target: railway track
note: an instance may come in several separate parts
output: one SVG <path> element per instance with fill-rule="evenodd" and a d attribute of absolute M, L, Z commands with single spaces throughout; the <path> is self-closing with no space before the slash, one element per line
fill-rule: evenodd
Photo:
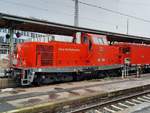
<path fill-rule="evenodd" d="M 52 94 L 56 94 L 66 92 L 71 93 L 76 90 L 81 90 L 81 89 L 85 90 L 84 89 L 88 91 L 88 88 L 89 89 L 91 89 L 92 87 L 96 87 L 101 85 L 105 85 L 121 83 L 129 81 L 131 82 L 135 80 L 133 79 L 128 79 L 124 80 L 120 79 L 120 80 L 113 81 L 104 83 L 98 83 L 90 85 L 80 86 L 68 88 L 56 87 L 55 86 L 54 90 L 45 92 L 35 92 L 37 93 L 32 92 L 27 94 L 13 95 L 9 96 L 0 98 L 0 101 L 9 101 L 15 99 L 13 98 L 17 99 L 21 99 L 31 97 L 46 95 Z M 43 88 L 46 86 L 39 86 L 41 87 L 37 87 L 39 88 Z M 143 80 L 148 78 L 146 77 L 145 76 Z M 35 87 L 31 87 L 31 89 L 34 88 Z M 28 88 L 26 89 L 30 89 L 30 88 Z M 90 90 L 89 91 L 90 92 L 91 92 Z"/>
<path fill-rule="evenodd" d="M 43 113 L 91 113 L 102 112 L 112 113 L 120 110 L 120 111 L 125 109 L 133 105 L 128 104 L 130 103 L 134 103 L 134 105 L 139 104 L 141 105 L 140 103 L 148 101 L 148 98 L 150 98 L 150 83 L 149 85 L 150 80 L 148 76 L 147 76 L 136 79 L 125 79 L 125 81 L 121 79 L 117 80 L 109 81 L 106 83 L 105 81 L 101 82 L 98 81 L 98 82 L 90 84 L 90 82 L 81 83 L 73 84 L 72 83 L 49 86 L 38 87 L 34 88 L 24 88 L 24 90 L 19 93 L 16 92 L 20 90 L 20 89 L 9 92 L 0 93 L 1 95 L 0 100 L 1 106 L 0 110 L 3 111 L 17 109 L 14 113 L 23 113 L 21 112 L 28 113 L 26 112 L 38 113 L 42 112 Z M 8 108 L 3 110 L 2 104 L 5 107 L 7 103 Z M 11 106 L 15 106 L 17 108 L 10 108 Z M 122 106 L 120 105 L 125 105 L 128 107 Z M 132 83 L 132 86 L 127 84 L 129 84 Z M 126 103 L 127 100 L 128 103 Z"/>
<path fill-rule="evenodd" d="M 137 105 L 140 104 L 147 102 L 150 103 L 150 90 L 147 90 L 149 91 L 141 92 L 134 94 L 126 95 L 122 97 L 118 97 L 108 101 L 100 102 L 96 102 L 90 105 L 81 106 L 80 108 L 71 109 L 65 110 L 67 111 L 63 111 L 61 112 L 72 113 L 117 113 L 125 110 L 129 108 Z"/>

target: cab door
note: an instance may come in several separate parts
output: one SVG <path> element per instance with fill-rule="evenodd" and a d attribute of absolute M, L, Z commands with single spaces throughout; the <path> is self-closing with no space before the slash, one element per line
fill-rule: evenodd
<path fill-rule="evenodd" d="M 92 41 L 90 37 L 88 35 L 84 34 L 83 36 L 82 34 L 81 41 L 82 45 L 84 49 L 83 57 L 82 57 L 86 65 L 90 65 L 91 61 L 90 63 L 90 60 L 92 56 L 92 48 L 93 46 Z"/>

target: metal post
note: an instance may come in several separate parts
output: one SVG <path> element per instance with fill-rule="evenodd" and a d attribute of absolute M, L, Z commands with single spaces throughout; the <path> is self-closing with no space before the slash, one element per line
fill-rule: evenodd
<path fill-rule="evenodd" d="M 125 76 L 124 76 L 126 79 L 127 75 L 127 65 L 125 63 Z"/>
<path fill-rule="evenodd" d="M 122 78 L 124 78 L 125 73 L 124 64 L 121 71 L 122 71 Z"/>
<path fill-rule="evenodd" d="M 141 77 L 140 76 L 141 68 L 141 66 L 137 66 L 137 78 Z"/>
<path fill-rule="evenodd" d="M 127 17 L 127 36 L 129 33 L 129 19 Z"/>
<path fill-rule="evenodd" d="M 78 0 L 75 0 L 75 8 L 74 21 L 74 26 L 76 26 L 77 27 L 79 23 L 78 24 L 79 20 L 79 4 Z"/>
<path fill-rule="evenodd" d="M 139 66 L 137 66 L 137 72 L 136 73 L 138 79 L 139 76 Z"/>
<path fill-rule="evenodd" d="M 13 37 L 14 33 L 14 29 L 12 28 L 13 27 L 9 28 L 10 37 L 9 48 L 10 62 L 10 67 L 11 67 L 13 63 L 12 60 L 12 55 L 14 48 Z"/>
<path fill-rule="evenodd" d="M 129 76 L 129 65 L 127 65 L 127 76 Z"/>

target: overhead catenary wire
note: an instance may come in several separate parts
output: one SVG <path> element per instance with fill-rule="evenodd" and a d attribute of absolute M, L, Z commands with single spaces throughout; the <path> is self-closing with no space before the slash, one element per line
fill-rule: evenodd
<path fill-rule="evenodd" d="M 36 6 L 31 5 L 18 2 L 7 0 L 0 0 L 0 2 L 4 2 L 4 3 L 16 5 L 29 8 L 42 10 L 47 11 L 47 9 L 38 7 Z"/>
<path fill-rule="evenodd" d="M 21 3 L 7 0 L 3 1 L 4 0 L 0 1 L 0 2 L 4 2 L 8 4 L 19 5 L 23 7 L 33 8 L 34 9 L 48 12 L 49 11 L 53 11 L 51 13 L 59 14 L 57 13 L 65 15 L 66 16 L 74 16 L 74 14 L 73 13 L 69 13 L 64 11 L 54 10 L 50 10 L 47 8 L 43 8 L 31 5 L 30 3 L 30 5 L 28 4 Z M 100 20 L 98 20 L 83 16 L 82 14 L 80 17 L 80 18 L 84 18 L 85 20 L 85 18 L 90 21 L 92 21 L 103 22 Z M 108 24 L 115 25 L 115 23 L 107 23 L 109 22 L 106 23 L 103 21 L 104 24 Z M 45 0 L 43 1 L 41 1 L 45 3 L 49 1 Z"/>
<path fill-rule="evenodd" d="M 54 11 L 47 9 L 49 8 L 42 7 L 38 7 L 30 4 L 26 4 L 18 2 L 11 1 L 7 0 L 1 0 L 0 2 L 3 2 L 15 5 L 21 5 L 21 6 L 30 8 L 34 9 L 38 9 L 39 10 L 49 12 L 47 11 L 52 11 L 52 12 L 57 14 L 57 13 L 61 14 L 60 13 L 65 15 L 68 16 L 74 16 L 74 14 L 72 13 L 65 12 L 61 10 L 62 11 L 56 10 L 52 10 Z M 101 9 L 109 12 L 114 13 L 119 15 L 128 17 L 133 18 L 137 20 L 138 20 L 150 23 L 150 20 L 148 20 L 141 18 L 131 15 L 127 14 L 117 11 L 103 7 L 101 7 L 101 6 L 89 3 L 79 0 L 78 0 L 79 2 L 79 4 L 81 4 L 92 7 Z M 45 3 L 49 1 L 45 0 L 43 1 L 41 1 Z M 88 20 L 95 20 L 90 18 L 89 18 L 87 17 Z M 86 18 L 81 16 L 80 16 L 80 18 Z M 96 21 L 98 21 L 97 19 Z M 114 24 L 113 22 L 112 24 Z"/>
<path fill-rule="evenodd" d="M 116 26 L 114 27 L 118 26 L 117 23 L 109 22 L 104 21 L 104 20 L 97 19 L 93 18 L 95 19 L 84 16 L 80 16 L 80 18 L 85 19 L 88 21 L 95 22 L 100 22 L 102 24 L 106 24 L 104 25 L 108 24 L 106 25 Z M 123 27 L 125 26 L 123 25 L 118 25 Z"/>
<path fill-rule="evenodd" d="M 60 0 L 56 1 L 58 0 L 54 0 L 57 4 L 61 4 L 62 6 L 62 4 L 61 2 L 62 2 L 66 3 L 64 4 L 63 5 L 64 6 L 70 8 L 74 8 L 74 5 L 72 4 L 67 3 L 67 1 L 63 1 L 59 2 L 61 1 Z M 47 4 L 51 1 L 49 0 L 41 0 L 43 1 L 39 0 L 39 1 Z"/>
<path fill-rule="evenodd" d="M 60 14 L 64 14 L 66 16 L 73 16 L 73 14 L 63 11 L 63 13 L 61 9 L 61 11 L 57 10 L 51 10 L 53 9 L 49 10 L 48 8 L 44 8 L 43 6 L 43 8 L 32 5 L 21 3 L 7 0 L 3 1 L 4 0 L 0 1 L 0 2 L 4 2 L 8 4 L 16 5 L 20 5 L 18 6 L 29 8 L 38 10 L 46 12 L 49 12 L 50 11 L 56 14 L 59 13 Z"/>
<path fill-rule="evenodd" d="M 50 11 L 53 9 L 49 9 L 40 5 L 40 7 L 36 5 L 24 3 L 18 2 L 7 0 L 0 0 L 0 2 L 2 2 L 8 4 L 20 6 L 22 7 L 34 9 L 42 11 Z M 65 7 L 66 7 L 70 8 L 68 7 L 72 8 L 73 8 L 73 6 L 71 7 L 71 5 L 66 5 L 65 3 Z M 47 2 L 49 1 L 45 2 L 47 1 L 42 1 L 43 3 L 48 4 Z M 41 0 L 39 0 L 39 1 L 40 1 Z M 62 11 L 62 10 L 61 9 L 61 11 Z"/>
<path fill-rule="evenodd" d="M 139 20 L 141 21 L 150 23 L 150 20 L 149 20 L 135 16 L 127 14 L 117 11 L 107 8 L 94 4 L 89 3 L 79 0 L 78 1 L 79 3 L 87 6 L 98 8 L 109 12 L 123 16 L 129 17 L 134 19 Z M 45 11 L 49 11 L 47 8 L 39 7 L 31 5 L 18 2 L 11 1 L 7 0 L 1 0 L 0 2 L 3 2 L 16 5 L 21 5 L 21 6 L 30 8 L 37 9 Z M 44 0 L 43 2 L 49 2 L 45 0 Z M 71 13 L 70 15 L 72 15 Z"/>
<path fill-rule="evenodd" d="M 127 14 L 117 11 L 110 9 L 97 5 L 85 2 L 79 0 L 78 2 L 81 4 L 92 7 L 104 10 L 109 12 L 123 16 L 131 18 L 145 22 L 146 22 L 150 23 L 150 20 L 149 20 L 135 16 Z"/>

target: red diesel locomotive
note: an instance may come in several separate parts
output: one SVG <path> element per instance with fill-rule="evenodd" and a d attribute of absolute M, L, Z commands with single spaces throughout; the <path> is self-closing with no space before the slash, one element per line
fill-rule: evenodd
<path fill-rule="evenodd" d="M 13 56 L 12 76 L 22 85 L 29 85 L 34 83 L 37 84 L 46 84 L 58 81 L 69 81 L 83 78 L 86 76 L 90 77 L 99 76 L 103 76 L 107 74 L 111 75 L 120 73 L 123 68 L 122 67 L 126 64 L 132 66 L 132 64 L 137 65 L 143 65 L 148 67 L 150 63 L 150 55 L 146 52 L 150 50 L 150 46 L 142 45 L 135 44 L 121 43 L 110 45 L 105 35 L 99 35 L 86 33 L 82 33 L 79 37 L 74 36 L 72 42 L 62 42 L 53 40 L 48 42 L 25 42 L 17 45 Z M 77 43 L 77 38 L 81 38 L 80 39 L 80 43 Z"/>

